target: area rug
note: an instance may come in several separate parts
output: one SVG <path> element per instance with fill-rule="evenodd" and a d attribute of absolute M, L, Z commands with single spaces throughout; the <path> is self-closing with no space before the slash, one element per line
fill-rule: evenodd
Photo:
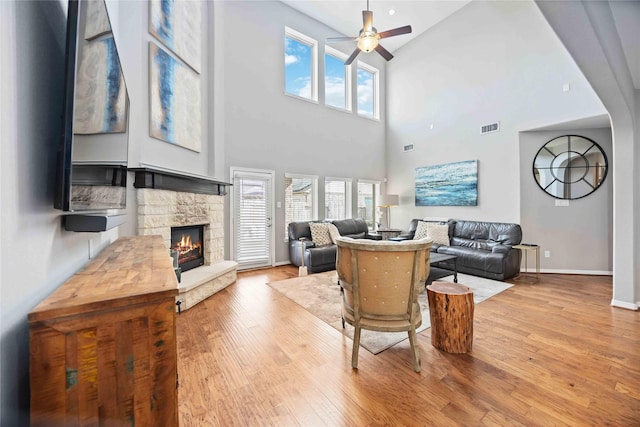
<path fill-rule="evenodd" d="M 351 339 L 353 339 L 354 328 L 348 324 L 342 329 L 341 314 L 340 288 L 337 283 L 337 271 L 330 271 L 268 283 L 270 287 L 279 292 Z M 506 283 L 458 273 L 458 282 L 473 289 L 474 293 L 474 302 L 477 304 L 513 286 Z M 373 354 L 377 354 L 408 338 L 408 334 L 404 332 L 379 332 L 362 330 L 360 345 Z M 422 325 L 416 332 L 420 332 L 430 327 L 430 319 L 426 292 L 422 286 L 419 299 L 422 315 Z M 453 281 L 453 277 L 445 277 L 443 281 Z"/>

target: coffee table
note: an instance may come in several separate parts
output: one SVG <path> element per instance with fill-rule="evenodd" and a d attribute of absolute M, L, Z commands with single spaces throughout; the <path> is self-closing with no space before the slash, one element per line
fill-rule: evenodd
<path fill-rule="evenodd" d="M 454 279 L 454 283 L 458 283 L 457 276 L 457 257 L 453 255 L 435 253 L 431 252 L 430 255 L 430 272 L 428 277 L 425 283 L 425 288 L 429 285 L 434 281 L 447 276 L 453 275 Z M 439 264 L 445 261 L 451 261 L 452 259 L 454 268 L 453 270 L 446 268 L 438 267 L 438 263 Z"/>

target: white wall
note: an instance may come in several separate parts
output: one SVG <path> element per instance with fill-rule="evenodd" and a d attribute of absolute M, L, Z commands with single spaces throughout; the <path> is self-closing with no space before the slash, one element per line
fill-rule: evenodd
<path fill-rule="evenodd" d="M 400 207 L 394 208 L 392 216 L 393 226 L 406 229 L 410 220 L 417 217 L 447 217 L 476 220 L 520 222 L 520 160 L 518 132 L 543 125 L 603 114 L 605 110 L 584 77 L 532 2 L 480 2 L 472 2 L 398 51 L 395 58 L 388 66 L 388 91 L 387 156 L 388 192 L 401 194 Z M 414 169 L 418 167 L 478 159 L 478 207 L 416 207 L 414 203 Z M 500 132 L 480 136 L 480 126 L 500 120 Z M 414 143 L 415 151 L 403 153 L 402 146 Z M 562 86 L 569 82 L 571 90 L 563 93 Z"/>
<path fill-rule="evenodd" d="M 612 136 L 610 127 L 605 129 L 567 129 L 559 131 L 540 131 L 524 132 L 520 134 L 520 193 L 524 196 L 520 198 L 521 224 L 523 231 L 523 241 L 540 245 L 540 267 L 543 272 L 595 274 L 611 274 L 613 270 L 613 205 Z M 605 152 L 609 162 L 609 169 L 603 185 L 590 195 L 580 199 L 568 201 L 569 206 L 561 207 L 555 205 L 555 199 L 540 189 L 533 176 L 532 163 L 539 149 L 547 142 L 561 135 L 580 135 L 591 139 L 600 145 Z M 543 254 L 549 250 L 551 257 L 546 259 Z"/>
<path fill-rule="evenodd" d="M 0 367 L 1 425 L 13 426 L 28 425 L 29 383 L 28 371 L 29 355 L 27 313 L 89 260 L 89 240 L 97 252 L 118 236 L 118 230 L 97 234 L 65 232 L 61 226 L 61 212 L 53 209 L 56 152 L 61 128 L 61 120 L 64 65 L 64 39 L 66 28 L 66 7 L 59 2 L 19 2 L 0 2 L 0 57 L 2 61 L 0 68 L 0 117 L 1 147 L 0 188 L 0 229 L 1 233 L 0 254 L 0 343 L 2 360 Z"/>
<path fill-rule="evenodd" d="M 289 26 L 319 41 L 319 69 L 324 70 L 324 39 L 336 33 L 320 23 L 277 1 L 253 2 L 215 2 L 216 12 L 221 14 L 225 26 L 215 35 L 223 39 L 224 83 L 224 138 L 227 174 L 230 166 L 276 170 L 275 201 L 284 202 L 284 172 L 317 175 L 321 177 L 319 189 L 320 214 L 322 219 L 324 195 L 323 176 L 352 177 L 364 179 L 383 180 L 385 165 L 384 158 L 385 112 L 383 107 L 380 122 L 360 117 L 356 114 L 342 112 L 323 105 L 324 86 L 321 78 L 319 87 L 320 103 L 307 102 L 284 94 L 284 27 Z M 284 240 L 284 209 L 276 209 L 276 262 L 289 262 L 288 245 Z M 374 53 L 359 58 L 378 68 L 382 84 L 385 80 L 385 62 Z M 348 54 L 353 46 L 343 46 Z M 383 95 L 380 104 L 386 105 Z"/>

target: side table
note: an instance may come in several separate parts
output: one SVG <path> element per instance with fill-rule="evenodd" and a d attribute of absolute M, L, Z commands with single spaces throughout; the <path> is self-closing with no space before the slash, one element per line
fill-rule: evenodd
<path fill-rule="evenodd" d="M 529 276 L 528 263 L 528 255 L 529 251 L 534 251 L 535 253 L 536 281 L 539 280 L 540 268 L 539 269 L 540 263 L 540 249 L 539 245 L 535 244 L 519 244 L 513 246 L 513 248 L 522 250 L 525 263 L 525 270 L 524 272 L 526 276 Z"/>
<path fill-rule="evenodd" d="M 431 325 L 431 341 L 433 346 L 446 352 L 459 354 L 471 351 L 473 338 L 474 300 L 473 291 L 468 287 L 453 283 L 441 281 L 436 281 L 426 287 L 428 300 Z"/>
<path fill-rule="evenodd" d="M 376 232 L 382 236 L 382 240 L 388 240 L 389 238 L 393 238 L 398 236 L 401 234 L 402 230 L 398 229 L 378 229 Z"/>

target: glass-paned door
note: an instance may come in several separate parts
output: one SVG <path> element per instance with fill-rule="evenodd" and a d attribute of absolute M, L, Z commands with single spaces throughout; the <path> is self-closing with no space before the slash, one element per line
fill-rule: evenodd
<path fill-rule="evenodd" d="M 273 173 L 269 171 L 251 171 L 232 168 L 231 173 L 233 181 L 232 194 L 233 198 L 231 215 L 232 219 L 233 236 L 232 240 L 234 260 L 239 263 L 239 269 L 257 268 L 273 265 L 273 229 L 272 225 L 273 211 Z"/>

